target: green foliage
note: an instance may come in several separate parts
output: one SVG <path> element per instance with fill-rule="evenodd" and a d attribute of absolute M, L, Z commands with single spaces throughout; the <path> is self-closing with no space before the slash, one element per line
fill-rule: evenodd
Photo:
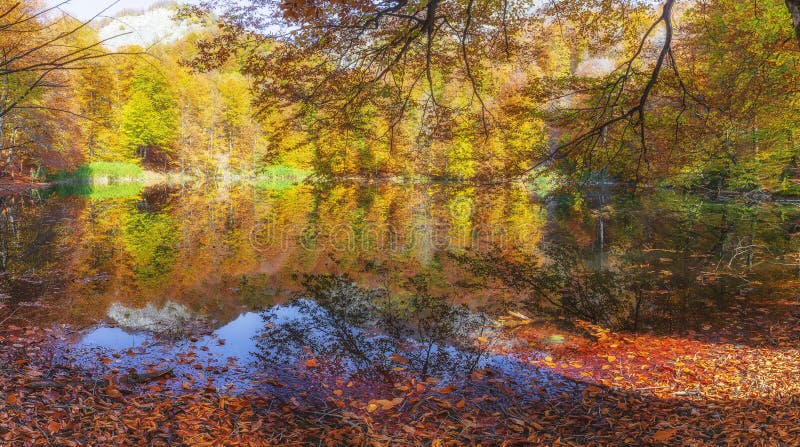
<path fill-rule="evenodd" d="M 177 104 L 168 82 L 158 70 L 147 64 L 142 63 L 137 66 L 129 87 L 129 97 L 120 114 L 120 126 L 123 136 L 122 146 L 125 150 L 124 155 L 130 158 L 136 157 L 136 150 L 149 147 L 155 147 L 170 153 L 178 135 L 179 127 L 179 117 Z"/>
<path fill-rule="evenodd" d="M 666 176 L 666 183 L 743 191 L 762 189 L 778 192 L 790 187 L 796 174 L 796 160 L 800 152 L 796 130 L 800 125 L 800 96 L 795 89 L 786 88 L 800 81 L 800 55 L 795 51 L 786 51 L 788 45 L 796 46 L 796 42 L 788 43 L 789 31 L 785 26 L 786 7 L 780 2 L 728 2 L 716 0 L 691 7 L 685 14 L 683 56 L 690 63 L 683 69 L 694 95 L 702 98 L 708 106 L 703 120 L 696 121 L 686 119 L 682 131 L 687 133 L 687 146 L 680 148 L 687 153 L 671 168 L 680 168 Z M 664 129 L 673 129 L 675 119 L 665 116 Z"/>
<path fill-rule="evenodd" d="M 103 185 L 84 183 L 75 183 L 57 184 L 52 190 L 57 194 L 63 196 L 75 195 L 84 196 L 94 201 L 102 201 L 120 198 L 138 196 L 144 187 L 142 183 L 128 182 Z"/>
<path fill-rule="evenodd" d="M 177 255 L 175 245 L 178 238 L 177 227 L 172 217 L 166 214 L 158 213 L 133 213 L 127 217 L 123 237 L 126 249 L 133 259 L 134 270 L 137 276 L 146 284 L 151 284 L 156 282 L 172 269 Z"/>
<path fill-rule="evenodd" d="M 302 182 L 312 174 L 308 171 L 281 165 L 269 166 L 261 170 L 254 183 L 257 188 L 268 189 L 278 190 L 290 188 Z"/>

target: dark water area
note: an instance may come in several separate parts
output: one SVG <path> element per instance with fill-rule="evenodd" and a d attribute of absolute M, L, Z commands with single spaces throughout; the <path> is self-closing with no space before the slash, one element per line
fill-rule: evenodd
<path fill-rule="evenodd" d="M 237 185 L 212 188 L 147 187 L 124 185 L 38 192 L 2 199 L 0 218 L 0 319 L 7 324 L 63 328 L 58 359 L 103 373 L 180 365 L 176 388 L 183 381 L 202 382 L 219 389 L 245 390 L 255 382 L 291 392 L 310 391 L 311 375 L 322 388 L 393 382 L 399 374 L 449 384 L 488 370 L 521 389 L 533 380 L 540 384 L 559 379 L 532 367 L 513 355 L 517 342 L 503 331 L 502 317 L 521 315 L 554 326 L 551 343 L 560 343 L 573 321 L 583 320 L 617 331 L 679 336 L 696 333 L 713 334 L 730 321 L 731 312 L 768 314 L 780 319 L 798 299 L 800 208 L 795 204 L 718 201 L 673 191 L 655 191 L 633 195 L 608 188 L 540 198 L 522 186 L 483 187 L 454 185 L 380 185 L 332 184 L 271 189 Z"/>

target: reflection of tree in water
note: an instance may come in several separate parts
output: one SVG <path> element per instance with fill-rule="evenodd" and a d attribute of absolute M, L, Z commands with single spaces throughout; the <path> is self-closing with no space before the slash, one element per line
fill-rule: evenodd
<path fill-rule="evenodd" d="M 729 303 L 746 281 L 739 276 L 728 274 L 702 280 L 697 275 L 707 260 L 702 257 L 661 265 L 658 252 L 633 252 L 618 260 L 621 265 L 616 268 L 599 270 L 587 266 L 575 246 L 551 244 L 543 248 L 543 254 L 508 257 L 494 254 L 464 253 L 450 255 L 459 263 L 483 282 L 496 281 L 518 292 L 521 298 L 517 304 L 533 314 L 551 314 L 571 320 L 584 320 L 613 329 L 638 331 L 645 329 L 660 331 L 671 331 L 680 327 L 690 327 L 690 318 L 707 322 L 707 317 Z"/>
<path fill-rule="evenodd" d="M 161 185 L 153 187 L 146 188 L 140 193 L 141 200 L 137 201 L 136 208 L 141 212 L 163 212 L 168 211 L 169 207 L 176 201 L 181 190 L 177 187 L 173 185 Z"/>
<path fill-rule="evenodd" d="M 133 213 L 128 216 L 123 235 L 126 249 L 131 256 L 134 270 L 139 278 L 146 282 L 153 282 L 157 281 L 169 272 L 174 266 L 176 255 L 175 247 L 177 238 L 177 227 L 174 221 L 168 214 L 158 213 Z"/>
<path fill-rule="evenodd" d="M 516 257 L 509 257 L 490 252 L 485 254 L 470 252 L 450 255 L 458 262 L 483 281 L 498 280 L 506 286 L 523 293 L 521 304 L 529 310 L 537 313 L 553 311 L 572 318 L 577 318 L 608 326 L 618 326 L 623 324 L 626 302 L 625 278 L 613 271 L 589 269 L 583 266 L 575 250 L 561 245 L 551 244 L 544 248 L 546 263 L 539 255 L 521 254 Z"/>
<path fill-rule="evenodd" d="M 396 372 L 409 372 L 419 377 L 456 378 L 465 376 L 479 365 L 483 352 L 473 340 L 489 328 L 489 320 L 483 316 L 472 313 L 465 307 L 453 304 L 447 298 L 428 295 L 421 285 L 425 280 L 411 281 L 416 293 L 395 297 L 391 296 L 384 290 L 369 290 L 359 287 L 347 277 L 324 275 L 307 277 L 304 282 L 305 290 L 304 297 L 284 306 L 278 306 L 262 313 L 266 326 L 257 345 L 259 350 L 255 355 L 266 364 L 277 366 L 300 361 L 307 356 L 324 359 L 340 368 L 339 372 L 365 379 L 392 379 Z"/>
<path fill-rule="evenodd" d="M 126 250 L 131 256 L 135 274 L 146 283 L 154 283 L 167 274 L 174 266 L 177 254 L 176 249 L 178 238 L 178 225 L 174 218 L 169 212 L 169 205 L 176 191 L 175 188 L 159 187 L 145 189 L 141 195 L 141 199 L 137 201 L 133 205 L 127 204 L 123 210 L 124 230 L 122 234 Z"/>
<path fill-rule="evenodd" d="M 697 328 L 719 320 L 721 311 L 737 306 L 756 304 L 760 294 L 768 297 L 778 278 L 790 274 L 782 264 L 786 256 L 793 257 L 798 245 L 788 237 L 793 210 L 763 205 L 755 211 L 749 206 L 691 201 L 662 194 L 638 199 L 631 205 L 624 196 L 615 207 L 606 209 L 607 216 L 587 216 L 582 208 L 566 210 L 552 226 L 549 237 L 536 253 L 516 253 L 510 256 L 498 249 L 487 253 L 464 252 L 450 256 L 476 277 L 479 284 L 495 281 L 521 295 L 520 305 L 534 314 L 555 314 L 570 320 L 582 319 L 611 328 L 638 331 L 672 332 Z M 599 219 L 605 219 L 604 234 L 594 239 L 582 236 L 593 231 Z M 598 240 L 603 240 L 599 254 L 595 252 Z M 602 256 L 602 263 L 592 261 Z"/>
<path fill-rule="evenodd" d="M 47 271 L 50 266 L 57 265 L 57 239 L 63 232 L 63 222 L 68 221 L 78 205 L 73 202 L 55 204 L 42 199 L 36 193 L 29 196 L 10 196 L 0 198 L 0 293 L 7 294 L 16 301 L 26 301 L 39 298 L 50 286 L 59 282 L 59 274 L 43 275 L 42 272 Z"/>

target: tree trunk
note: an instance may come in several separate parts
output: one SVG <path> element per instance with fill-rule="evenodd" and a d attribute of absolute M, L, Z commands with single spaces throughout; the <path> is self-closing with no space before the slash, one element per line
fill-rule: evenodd
<path fill-rule="evenodd" d="M 800 0 L 785 0 L 788 8 L 792 16 L 794 29 L 799 45 L 800 43 Z"/>

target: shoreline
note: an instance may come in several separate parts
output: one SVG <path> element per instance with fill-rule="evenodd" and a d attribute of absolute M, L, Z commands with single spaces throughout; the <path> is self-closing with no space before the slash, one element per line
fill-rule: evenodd
<path fill-rule="evenodd" d="M 49 181 L 38 181 L 25 177 L 0 177 L 0 197 L 11 196 L 60 185 L 79 184 L 102 186 L 116 184 L 141 183 L 147 186 L 163 184 L 181 184 L 199 180 L 195 177 L 179 173 L 163 173 L 147 170 L 141 178 L 112 178 L 106 177 L 82 178 L 78 177 Z M 314 183 L 343 183 L 371 185 L 380 184 L 461 184 L 473 186 L 498 186 L 525 182 L 518 179 L 505 181 L 487 182 L 472 180 L 441 179 L 433 178 L 375 177 L 367 177 L 349 176 L 347 177 L 333 177 L 317 179 Z M 725 190 L 715 191 L 710 191 L 702 189 L 683 189 L 687 192 L 711 196 L 716 195 L 723 200 L 739 197 L 753 199 L 760 202 L 787 203 L 800 202 L 800 195 L 789 195 L 779 192 L 762 191 L 746 192 Z M 262 177 L 248 178 L 236 178 L 236 182 L 259 180 Z M 673 189 L 669 187 L 654 187 L 656 188 Z"/>
<path fill-rule="evenodd" d="M 27 178 L 23 178 L 4 177 L 0 179 L 0 196 L 10 196 L 25 193 L 34 190 L 46 188 L 52 185 L 50 182 L 39 182 L 26 177 Z"/>

